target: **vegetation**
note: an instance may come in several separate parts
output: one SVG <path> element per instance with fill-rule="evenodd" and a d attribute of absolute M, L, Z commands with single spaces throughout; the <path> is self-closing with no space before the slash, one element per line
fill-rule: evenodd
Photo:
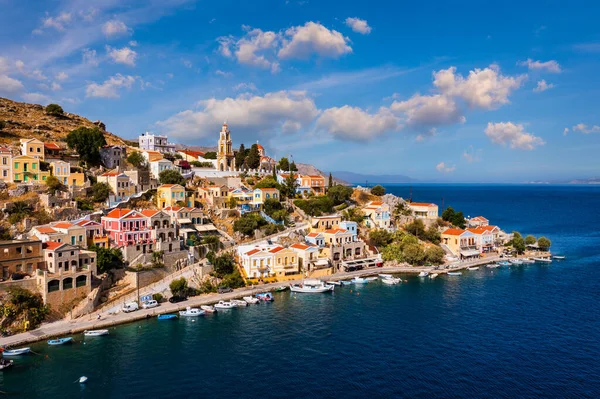
<path fill-rule="evenodd" d="M 18 201 L 13 203 L 13 207 L 8 211 L 9 215 L 8 221 L 12 226 L 22 221 L 26 217 L 32 215 L 32 207 L 26 202 L 22 201 Z"/>
<path fill-rule="evenodd" d="M 0 311 L 1 323 L 3 327 L 14 325 L 19 327 L 11 328 L 11 332 L 17 332 L 25 330 L 26 327 L 25 322 L 27 322 L 27 330 L 36 329 L 42 321 L 49 315 L 50 311 L 48 305 L 44 305 L 41 295 L 17 286 L 8 289 L 8 294 L 6 298 L 0 305 Z"/>
<path fill-rule="evenodd" d="M 153 251 L 152 256 L 152 267 L 155 268 L 162 268 L 165 266 L 163 262 L 164 252 L 162 251 Z"/>
<path fill-rule="evenodd" d="M 94 207 L 93 202 L 84 198 L 76 198 L 77 208 L 78 209 L 84 211 L 90 211 L 94 210 Z"/>
<path fill-rule="evenodd" d="M 268 175 L 258 182 L 255 186 L 255 188 L 279 188 L 279 185 L 276 179 L 272 176 Z"/>
<path fill-rule="evenodd" d="M 220 278 L 224 277 L 226 275 L 233 273 L 235 266 L 235 260 L 232 254 L 228 253 L 218 256 L 214 257 L 212 262 L 214 269 L 215 275 Z"/>
<path fill-rule="evenodd" d="M 284 230 L 285 229 L 284 225 L 274 224 L 270 223 L 268 224 L 262 228 L 263 233 L 268 236 L 271 235 L 275 234 Z"/>
<path fill-rule="evenodd" d="M 356 208 L 349 208 L 342 213 L 342 218 L 345 220 L 351 221 L 355 222 L 359 224 L 364 220 L 364 214 L 360 209 Z"/>
<path fill-rule="evenodd" d="M 529 235 L 525 237 L 525 244 L 528 245 L 534 245 L 534 244 L 539 241 L 533 235 Z"/>
<path fill-rule="evenodd" d="M 144 167 L 146 164 L 146 160 L 142 154 L 138 151 L 133 151 L 128 155 L 127 160 L 128 163 L 137 168 Z"/>
<path fill-rule="evenodd" d="M 153 294 L 152 295 L 152 299 L 160 303 L 161 302 L 162 302 L 164 298 L 162 294 L 160 293 L 155 293 Z"/>
<path fill-rule="evenodd" d="M 96 183 L 92 185 L 92 197 L 93 201 L 97 203 L 101 202 L 105 202 L 108 198 L 111 193 L 112 195 L 112 190 L 110 186 L 106 183 Z"/>
<path fill-rule="evenodd" d="M 260 155 L 258 147 L 258 144 L 253 144 L 250 149 L 247 156 L 246 155 L 245 162 L 246 166 L 250 169 L 258 169 L 260 165 Z"/>
<path fill-rule="evenodd" d="M 209 235 L 202 238 L 202 244 L 207 245 L 208 245 L 211 250 L 213 251 L 217 251 L 222 248 L 223 244 L 222 244 L 218 235 Z"/>
<path fill-rule="evenodd" d="M 191 166 L 201 168 L 211 168 L 213 167 L 213 163 L 209 162 L 191 161 L 189 162 Z"/>
<path fill-rule="evenodd" d="M 221 284 L 228 287 L 233 288 L 237 288 L 244 287 L 245 283 L 238 269 L 236 267 L 233 272 L 225 276 L 222 280 Z"/>
<path fill-rule="evenodd" d="M 333 178 L 331 173 L 329 173 L 328 184 L 328 189 L 331 189 L 334 185 L 334 183 Z"/>
<path fill-rule="evenodd" d="M 350 200 L 354 190 L 350 187 L 341 185 L 337 185 L 327 190 L 327 196 L 333 201 L 334 205 L 338 205 Z"/>
<path fill-rule="evenodd" d="M 286 157 L 282 157 L 279 162 L 277 166 L 278 169 L 284 172 L 295 171 L 297 171 L 297 168 L 294 162 L 290 164 L 288 159 Z"/>
<path fill-rule="evenodd" d="M 383 247 L 388 245 L 394 241 L 394 235 L 390 232 L 386 230 L 380 229 L 375 230 L 371 230 L 369 234 L 369 238 L 372 244 L 377 247 Z"/>
<path fill-rule="evenodd" d="M 216 160 L 217 158 L 217 153 L 213 151 L 209 151 L 211 152 L 206 152 L 204 156 L 205 159 L 209 159 Z"/>
<path fill-rule="evenodd" d="M 6 127 L 6 122 L 2 120 L 0 120 L 0 131 L 3 131 Z"/>
<path fill-rule="evenodd" d="M 280 186 L 279 191 L 280 189 L 280 194 L 285 198 L 292 198 L 295 196 L 298 185 L 297 179 L 293 172 L 285 179 L 285 180 L 284 184 Z"/>
<path fill-rule="evenodd" d="M 385 193 L 385 189 L 384 187 L 380 185 L 375 185 L 371 190 L 371 194 L 374 195 L 379 196 L 383 196 Z"/>
<path fill-rule="evenodd" d="M 233 227 L 234 231 L 239 232 L 246 236 L 253 236 L 255 231 L 268 224 L 268 222 L 262 218 L 259 214 L 255 213 L 246 213 L 236 220 Z"/>
<path fill-rule="evenodd" d="M 99 149 L 106 144 L 105 138 L 102 132 L 97 128 L 81 127 L 70 132 L 66 137 L 66 141 L 69 148 L 74 149 L 78 152 L 82 160 L 91 165 L 98 165 L 100 160 L 100 154 Z"/>
<path fill-rule="evenodd" d="M 277 199 L 269 198 L 264 201 L 263 208 L 264 212 L 268 215 L 272 217 L 273 214 L 277 211 L 283 210 L 283 205 Z"/>
<path fill-rule="evenodd" d="M 466 225 L 466 221 L 462 211 L 456 213 L 452 207 L 448 207 L 443 211 L 442 216 L 442 220 L 449 222 L 454 226 L 459 228 L 464 229 Z"/>
<path fill-rule="evenodd" d="M 117 248 L 106 248 L 94 245 L 92 245 L 89 249 L 97 253 L 97 267 L 99 273 L 105 273 L 110 271 L 114 269 L 123 268 L 123 256 L 121 251 Z"/>
<path fill-rule="evenodd" d="M 159 173 L 159 182 L 162 184 L 177 184 L 185 186 L 186 182 L 185 178 L 176 170 L 168 169 Z"/>
<path fill-rule="evenodd" d="M 49 194 L 53 196 L 55 195 L 57 191 L 67 191 L 67 187 L 59 181 L 57 177 L 55 176 L 49 176 L 46 180 L 46 185 L 48 186 L 48 190 Z"/>
<path fill-rule="evenodd" d="M 439 244 L 441 240 L 441 236 L 437 228 L 431 227 L 426 230 L 423 222 L 421 219 L 417 219 L 405 226 L 405 230 L 409 233 L 415 236 L 419 239 L 428 241 L 434 244 Z"/>
<path fill-rule="evenodd" d="M 170 290 L 173 296 L 177 296 L 186 297 L 188 293 L 188 284 L 187 280 L 183 277 L 179 278 L 181 279 L 176 279 L 172 281 L 169 285 Z"/>
<path fill-rule="evenodd" d="M 245 166 L 245 160 L 247 156 L 249 151 L 246 151 L 244 144 L 242 143 L 239 148 L 235 155 L 235 164 L 236 168 L 241 169 Z"/>
<path fill-rule="evenodd" d="M 425 251 L 425 260 L 435 265 L 437 265 L 442 264 L 444 260 L 445 252 L 441 247 L 437 246 L 429 246 Z"/>
<path fill-rule="evenodd" d="M 519 254 L 523 254 L 526 250 L 526 246 L 525 241 L 520 233 L 516 231 L 513 231 L 513 238 L 506 244 L 512 246 L 515 251 Z"/>
<path fill-rule="evenodd" d="M 543 236 L 537 240 L 538 245 L 541 250 L 546 251 L 551 247 L 551 240 Z"/>
<path fill-rule="evenodd" d="M 52 103 L 46 106 L 45 109 L 46 114 L 54 116 L 62 116 L 64 115 L 64 111 L 60 105 Z"/>
<path fill-rule="evenodd" d="M 43 171 L 50 171 L 50 163 L 40 160 L 40 170 Z"/>
<path fill-rule="evenodd" d="M 320 196 L 309 199 L 299 199 L 294 201 L 294 205 L 303 210 L 307 214 L 311 216 L 320 216 L 324 214 L 332 213 L 334 204 L 332 200 L 327 196 Z"/>
<path fill-rule="evenodd" d="M 227 201 L 229 210 L 230 209 L 235 209 L 237 206 L 238 202 L 237 198 L 233 197 L 230 197 L 228 201 Z"/>
<path fill-rule="evenodd" d="M 404 202 L 399 202 L 394 209 L 392 213 L 395 217 L 404 216 L 411 216 L 414 214 L 413 213 L 409 206 Z"/>

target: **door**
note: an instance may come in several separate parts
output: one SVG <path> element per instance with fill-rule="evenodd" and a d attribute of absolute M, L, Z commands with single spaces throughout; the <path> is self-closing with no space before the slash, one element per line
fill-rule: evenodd
<path fill-rule="evenodd" d="M 71 236 L 71 245 L 75 245 L 76 242 L 75 237 L 76 236 Z"/>

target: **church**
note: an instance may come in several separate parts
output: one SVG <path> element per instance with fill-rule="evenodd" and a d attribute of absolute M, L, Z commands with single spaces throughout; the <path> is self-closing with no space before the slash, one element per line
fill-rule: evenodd
<path fill-rule="evenodd" d="M 231 133 L 226 122 L 221 127 L 220 136 L 218 141 L 217 152 L 217 161 L 216 166 L 218 171 L 235 171 L 235 160 L 234 153 L 232 147 Z"/>

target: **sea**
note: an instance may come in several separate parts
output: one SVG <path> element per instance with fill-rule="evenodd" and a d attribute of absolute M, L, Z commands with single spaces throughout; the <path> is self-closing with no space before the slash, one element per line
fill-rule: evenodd
<path fill-rule="evenodd" d="M 0 373 L 0 392 L 11 398 L 327 398 L 599 398 L 600 390 L 600 186 L 498 185 L 414 185 L 386 185 L 387 192 L 420 202 L 433 202 L 460 210 L 471 216 L 482 215 L 506 230 L 548 237 L 552 242 L 552 251 L 568 258 L 553 263 L 465 272 L 461 277 L 441 276 L 434 280 L 404 275 L 405 283 L 390 287 L 375 281 L 364 286 L 337 287 L 334 293 L 318 295 L 276 293 L 274 302 L 219 313 L 192 320 L 160 321 L 153 319 L 111 328 L 108 337 L 85 338 L 78 334 L 71 346 L 48 347 L 45 342 L 31 345 L 35 353 L 15 360 L 15 367 Z M 80 376 L 88 376 L 87 384 L 76 383 Z"/>

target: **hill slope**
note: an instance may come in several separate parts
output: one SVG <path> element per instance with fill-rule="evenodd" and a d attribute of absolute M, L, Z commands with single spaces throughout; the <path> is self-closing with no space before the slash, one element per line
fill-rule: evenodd
<path fill-rule="evenodd" d="M 77 115 L 65 112 L 64 117 L 56 117 L 45 114 L 44 109 L 41 105 L 23 103 L 14 101 L 0 97 L 0 121 L 5 121 L 5 127 L 0 133 L 0 143 L 17 146 L 20 138 L 36 138 L 43 141 L 50 142 L 48 141 L 57 142 L 64 141 L 69 132 L 82 126 L 89 127 L 99 127 L 103 131 L 104 125 L 99 121 L 95 123 L 87 119 Z M 108 144 L 124 144 L 123 140 L 117 136 L 105 131 L 104 135 Z"/>

